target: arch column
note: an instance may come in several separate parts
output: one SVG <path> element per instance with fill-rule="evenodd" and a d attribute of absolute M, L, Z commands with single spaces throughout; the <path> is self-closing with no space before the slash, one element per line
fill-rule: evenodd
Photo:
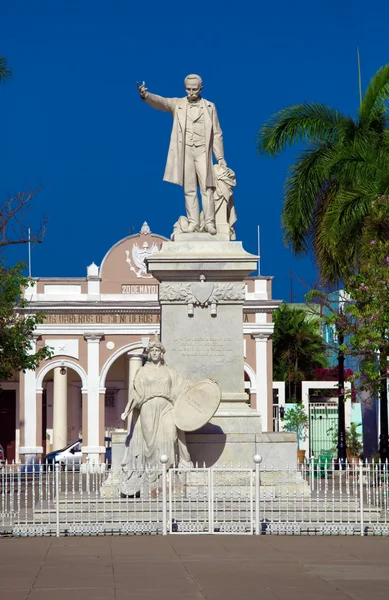
<path fill-rule="evenodd" d="M 271 337 L 271 333 L 267 332 L 256 332 L 251 334 L 255 340 L 256 346 L 256 408 L 261 417 L 262 432 L 272 431 L 272 412 L 268 405 L 272 406 L 272 374 L 271 363 L 269 366 L 268 353 L 268 342 Z"/>
<path fill-rule="evenodd" d="M 55 367 L 54 372 L 53 399 L 53 450 L 57 450 L 65 447 L 68 441 L 67 437 L 68 433 L 67 428 L 67 369 L 63 367 Z"/>
<path fill-rule="evenodd" d="M 24 462 L 28 463 L 37 459 L 37 455 L 43 453 L 42 440 L 40 435 L 40 441 L 37 440 L 38 432 L 41 432 L 41 423 L 38 423 L 37 412 L 39 414 L 36 389 L 36 371 L 27 369 L 24 373 L 20 372 L 20 386 L 21 390 L 20 397 L 20 443 L 19 454 L 24 457 Z M 36 342 L 38 336 L 34 335 L 31 341 L 30 354 L 36 353 Z"/>
<path fill-rule="evenodd" d="M 87 401 L 83 403 L 83 439 L 82 452 L 88 456 L 92 462 L 99 462 L 100 455 L 105 453 L 104 436 L 104 427 L 101 427 L 102 419 L 104 419 L 104 395 L 100 393 L 100 376 L 99 349 L 100 341 L 104 335 L 103 333 L 85 333 L 84 336 L 87 342 L 88 387 L 87 392 Z M 86 430 L 84 425 L 86 423 Z"/>

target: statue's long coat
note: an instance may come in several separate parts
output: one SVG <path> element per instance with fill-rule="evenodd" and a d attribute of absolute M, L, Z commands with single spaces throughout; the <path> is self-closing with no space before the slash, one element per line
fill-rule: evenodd
<path fill-rule="evenodd" d="M 187 98 L 165 98 L 154 94 L 148 93 L 144 101 L 151 106 L 156 109 L 171 113 L 173 116 L 173 125 L 165 172 L 163 180 L 182 186 L 183 186 L 184 173 L 185 145 L 186 117 L 188 102 Z M 216 108 L 214 104 L 202 98 L 201 101 L 203 103 L 205 128 L 205 142 L 207 165 L 206 183 L 207 187 L 215 187 L 212 158 L 212 149 L 216 159 L 224 158 L 223 137 L 218 118 Z"/>

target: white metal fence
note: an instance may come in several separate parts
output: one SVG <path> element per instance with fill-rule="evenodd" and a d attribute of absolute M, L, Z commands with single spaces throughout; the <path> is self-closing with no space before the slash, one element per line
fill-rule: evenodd
<path fill-rule="evenodd" d="M 86 465 L 81 471 L 46 464 L 24 465 L 17 464 L 5 465 L 0 471 L 0 535 L 25 536 L 97 535 L 122 534 L 262 534 L 320 534 L 389 535 L 389 464 L 375 463 L 344 464 L 341 468 L 333 462 L 320 463 L 314 457 L 304 464 L 280 470 L 261 464 L 260 457 L 256 456 L 252 465 L 244 467 L 220 466 L 209 468 L 195 466 L 185 471 L 177 468 L 167 470 L 164 462 L 154 468 L 159 484 L 138 497 L 121 497 L 119 490 L 119 473 L 112 472 L 106 465 Z"/>

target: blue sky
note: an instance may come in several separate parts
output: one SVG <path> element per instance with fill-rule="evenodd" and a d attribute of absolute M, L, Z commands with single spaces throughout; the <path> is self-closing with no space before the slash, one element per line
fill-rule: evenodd
<path fill-rule="evenodd" d="M 169 236 L 176 218 L 183 213 L 183 189 L 162 181 L 171 126 L 171 116 L 151 109 L 139 100 L 135 83 L 144 79 L 151 91 L 167 96 L 183 96 L 183 77 L 192 71 L 204 77 L 204 97 L 216 103 L 224 135 L 226 160 L 237 174 L 236 203 L 238 215 L 237 234 L 248 251 L 256 252 L 258 223 L 261 228 L 261 274 L 274 276 L 274 297 L 289 300 L 291 268 L 298 279 L 313 283 L 316 277 L 310 259 L 295 259 L 283 243 L 280 219 L 285 172 L 297 153 L 294 148 L 275 159 L 257 157 L 255 146 L 257 130 L 272 113 L 288 105 L 309 100 L 326 103 L 354 116 L 358 103 L 356 46 L 360 47 L 364 88 L 377 69 L 388 60 L 387 29 L 389 6 L 387 0 L 373 0 L 367 5 L 358 0 L 285 1 L 191 2 L 132 2 L 128 0 L 13 0 L 9 2 L 0 2 L 0 55 L 6 56 L 14 72 L 13 80 L 0 88 L 2 123 L 0 138 L 0 200 L 17 191 L 43 184 L 28 219 L 33 227 L 44 213 L 49 219 L 45 243 L 33 249 L 33 276 L 85 276 L 87 265 L 94 261 L 99 265 L 106 251 L 118 240 L 138 230 L 146 219 L 153 232 Z M 27 257 L 27 247 L 11 250 L 9 260 Z M 305 288 L 295 279 L 293 288 L 296 302 L 302 299 Z"/>

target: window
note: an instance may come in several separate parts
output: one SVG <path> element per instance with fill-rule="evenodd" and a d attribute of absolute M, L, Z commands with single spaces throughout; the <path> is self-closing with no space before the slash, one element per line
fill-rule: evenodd
<path fill-rule="evenodd" d="M 108 388 L 106 389 L 105 398 L 105 407 L 108 408 L 113 408 L 115 407 L 115 403 L 116 395 L 117 390 L 113 388 Z"/>

